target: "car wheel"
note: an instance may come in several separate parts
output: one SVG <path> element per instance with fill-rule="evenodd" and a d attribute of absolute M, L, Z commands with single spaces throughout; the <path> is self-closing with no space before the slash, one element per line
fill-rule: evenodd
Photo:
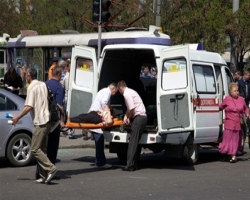
<path fill-rule="evenodd" d="M 12 165 L 18 167 L 26 166 L 30 163 L 32 159 L 31 148 L 31 140 L 30 136 L 24 133 L 20 133 L 16 135 L 10 140 L 10 141 L 7 148 L 7 158 L 11 164 Z"/>

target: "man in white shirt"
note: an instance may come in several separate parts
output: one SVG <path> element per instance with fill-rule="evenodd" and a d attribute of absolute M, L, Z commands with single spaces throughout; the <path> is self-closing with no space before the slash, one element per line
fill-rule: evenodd
<path fill-rule="evenodd" d="M 104 138 L 102 129 L 91 129 L 90 131 L 92 134 L 94 138 L 96 147 L 96 157 L 95 161 L 96 167 L 106 169 L 110 168 L 113 166 L 106 163 L 106 159 L 104 151 Z M 96 111 L 101 110 L 105 108 L 105 106 L 109 104 L 111 95 L 115 95 L 117 91 L 117 87 L 116 83 L 112 83 L 106 88 L 104 88 L 99 91 L 96 96 L 89 110 L 90 111 Z"/>

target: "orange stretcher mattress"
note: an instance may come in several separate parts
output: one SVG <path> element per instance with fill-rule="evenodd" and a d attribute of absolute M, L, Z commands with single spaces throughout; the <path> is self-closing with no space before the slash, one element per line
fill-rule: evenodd
<path fill-rule="evenodd" d="M 114 124 L 108 125 L 100 124 L 84 123 L 80 123 L 72 122 L 68 119 L 66 123 L 66 128 L 81 129 L 88 129 L 105 128 L 110 127 L 123 125 L 124 124 L 123 120 L 119 120 L 116 118 L 114 118 L 113 123 Z"/>

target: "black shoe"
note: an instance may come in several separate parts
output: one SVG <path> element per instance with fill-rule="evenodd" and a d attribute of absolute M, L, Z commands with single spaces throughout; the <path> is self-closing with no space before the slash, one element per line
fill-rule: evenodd
<path fill-rule="evenodd" d="M 131 172 L 135 171 L 137 169 L 134 167 L 129 167 L 125 166 L 127 167 L 122 168 L 122 171 L 126 171 Z"/>

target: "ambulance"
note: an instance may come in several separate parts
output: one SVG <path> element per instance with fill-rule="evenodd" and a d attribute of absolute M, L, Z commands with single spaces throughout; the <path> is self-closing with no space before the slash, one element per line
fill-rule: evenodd
<path fill-rule="evenodd" d="M 225 116 L 223 111 L 219 112 L 219 105 L 225 96 L 229 94 L 229 85 L 233 80 L 231 73 L 226 63 L 218 53 L 197 50 L 198 44 L 188 44 L 173 46 L 168 46 L 154 43 L 154 40 L 129 44 L 110 44 L 105 46 L 102 50 L 99 62 L 97 63 L 96 50 L 90 47 L 77 45 L 73 47 L 72 52 L 69 93 L 68 97 L 70 102 L 67 106 L 67 110 L 69 117 L 76 116 L 81 113 L 86 113 L 90 107 L 91 103 L 97 92 L 111 83 L 124 80 L 129 88 L 136 90 L 141 97 L 146 109 L 148 120 L 147 125 L 140 140 L 139 144 L 141 148 L 146 148 L 156 153 L 165 151 L 166 157 L 180 158 L 184 163 L 192 165 L 197 162 L 201 146 L 208 145 L 216 146 L 223 136 L 223 121 Z M 111 153 L 116 153 L 120 159 L 126 159 L 127 149 L 131 131 L 130 125 L 121 125 L 104 129 L 105 138 L 109 143 L 109 149 Z M 126 108 L 123 96 L 118 92 L 116 95 L 111 97 L 110 103 L 115 109 L 117 118 L 122 119 L 126 111 Z M 141 66 L 147 66 L 156 68 L 158 72 L 157 78 L 144 78 L 140 77 Z"/>

